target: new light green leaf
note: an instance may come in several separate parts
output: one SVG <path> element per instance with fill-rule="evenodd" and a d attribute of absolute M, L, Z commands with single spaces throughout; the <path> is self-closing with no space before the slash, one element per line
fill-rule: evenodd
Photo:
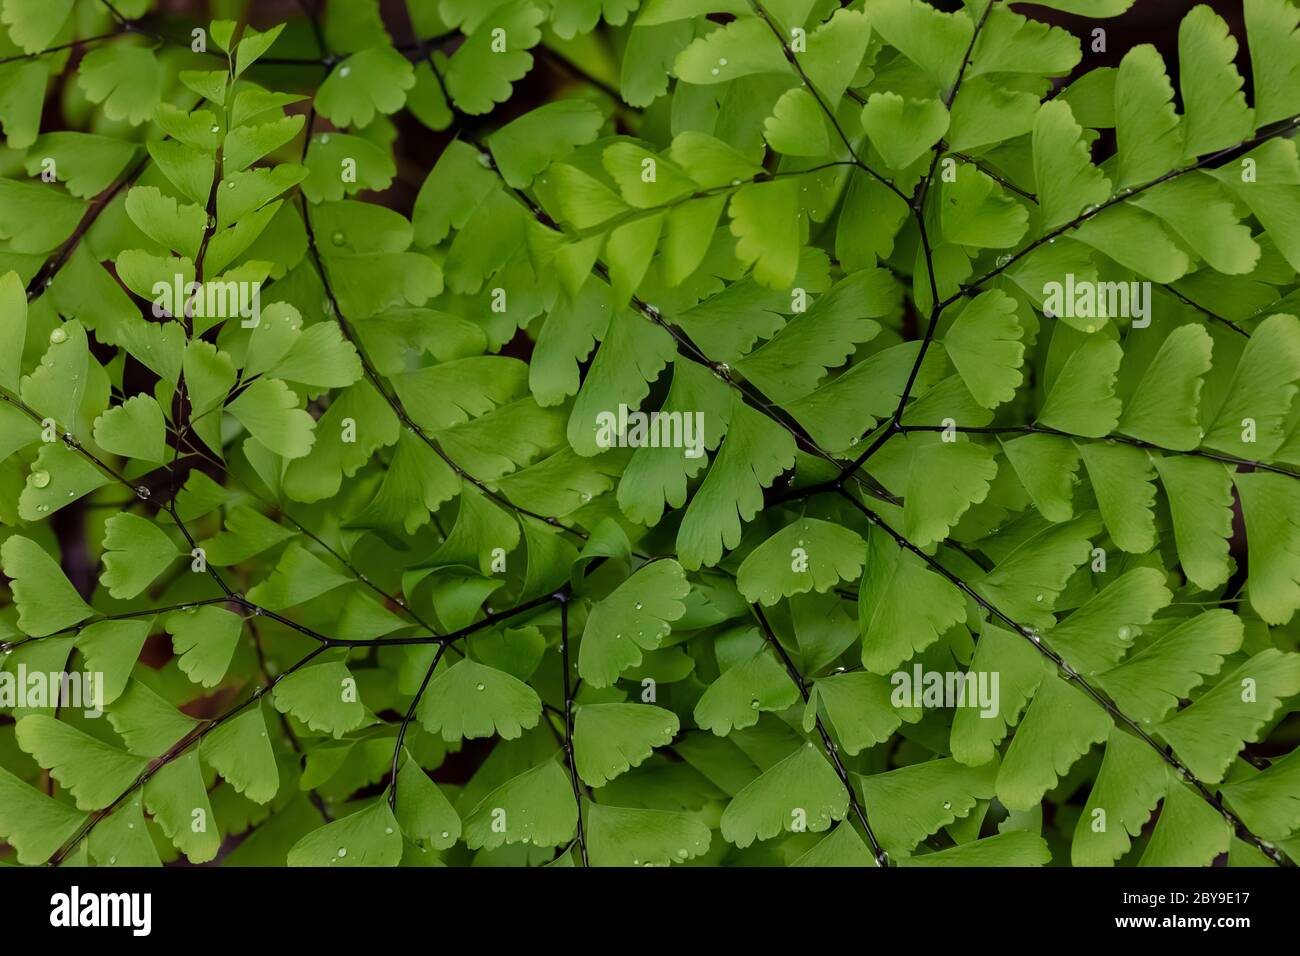
<path fill-rule="evenodd" d="M 313 730 L 339 737 L 361 725 L 366 717 L 365 708 L 360 701 L 355 680 L 345 663 L 334 661 L 306 666 L 280 680 L 272 693 L 272 703 L 282 713 L 292 715 Z"/>

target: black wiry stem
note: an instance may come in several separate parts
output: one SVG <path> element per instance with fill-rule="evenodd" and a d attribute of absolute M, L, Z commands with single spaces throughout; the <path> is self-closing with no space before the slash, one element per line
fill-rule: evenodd
<path fill-rule="evenodd" d="M 388 800 L 391 810 L 396 813 L 397 797 L 397 786 L 400 758 L 405 735 L 431 679 L 449 645 L 443 642 L 438 648 L 428 668 L 416 693 L 413 697 L 399 728 L 393 752 Z"/>
<path fill-rule="evenodd" d="M 862 161 L 834 112 L 805 70 L 802 64 L 773 18 L 759 0 L 750 0 L 750 5 L 756 16 L 766 24 L 780 45 L 785 57 L 795 70 L 836 132 L 857 167 L 885 186 L 906 203 L 909 199 L 892 181 L 875 170 Z"/>
<path fill-rule="evenodd" d="M 815 716 L 815 723 L 825 751 L 832 761 L 836 773 L 847 792 L 851 808 L 864 831 L 878 867 L 884 868 L 890 866 L 888 856 L 879 843 L 869 822 L 866 811 L 859 799 L 848 772 L 840 758 L 838 745 L 834 743 L 820 716 Z M 779 656 L 791 680 L 797 688 L 805 704 L 809 702 L 810 694 L 807 683 L 774 633 L 759 604 L 752 604 L 751 609 L 759 623 L 764 637 Z"/>
<path fill-rule="evenodd" d="M 555 596 L 561 611 L 561 652 L 563 672 L 564 710 L 564 747 L 576 808 L 576 837 L 583 865 L 590 866 L 582 812 L 582 790 L 577 772 L 573 741 L 573 718 L 574 700 L 571 675 L 568 632 L 568 596 L 562 593 Z"/>

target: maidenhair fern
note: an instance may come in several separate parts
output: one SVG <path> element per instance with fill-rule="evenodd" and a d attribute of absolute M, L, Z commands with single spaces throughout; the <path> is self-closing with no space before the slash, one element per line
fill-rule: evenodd
<path fill-rule="evenodd" d="M 407 0 L 321 0 L 285 22 L 180 19 L 146 0 L 0 0 L 0 557 L 10 599 L 0 611 L 0 833 L 19 864 L 147 865 L 176 860 L 325 866 L 454 864 L 1129 865 L 1286 864 L 1300 857 L 1299 655 L 1293 621 L 1300 602 L 1300 157 L 1300 9 L 1293 0 L 1242 0 L 1239 37 L 1211 7 L 1197 5 L 1177 24 L 1177 64 L 1123 35 L 1128 0 L 1037 0 L 1038 21 L 1004 0 Z"/>

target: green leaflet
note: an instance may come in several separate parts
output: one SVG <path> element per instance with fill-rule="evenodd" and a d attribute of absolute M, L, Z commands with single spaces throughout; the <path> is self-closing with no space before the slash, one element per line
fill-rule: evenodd
<path fill-rule="evenodd" d="M 334 821 L 306 835 L 289 850 L 288 866 L 334 866 L 341 867 L 396 866 L 402 854 L 402 842 L 386 798 L 381 797 L 351 815 Z"/>
<path fill-rule="evenodd" d="M 816 833 L 828 829 L 833 821 L 843 819 L 848 810 L 848 795 L 828 761 L 809 740 L 738 793 L 723 813 L 721 827 L 723 838 L 743 849 L 756 839 L 769 839 L 784 830 L 806 829 Z"/>
<path fill-rule="evenodd" d="M 1007 750 L 997 774 L 996 791 L 998 798 L 1010 809 L 1027 809 L 1036 804 L 1092 745 L 1106 739 L 1111 727 L 1111 719 L 1081 692 L 1050 673 L 1044 677 Z"/>
<path fill-rule="evenodd" d="M 272 694 L 272 702 L 281 713 L 292 715 L 312 729 L 338 737 L 360 725 L 365 719 L 365 709 L 358 697 L 356 681 L 345 664 L 338 662 L 328 662 L 309 666 L 287 676 L 277 684 Z"/>
<path fill-rule="evenodd" d="M 734 730 L 753 726 L 758 723 L 761 711 L 782 711 L 796 704 L 800 698 L 799 690 L 773 653 L 762 647 L 755 655 L 726 670 L 708 688 L 696 703 L 693 716 L 697 724 L 719 736 L 726 736 Z"/>
<path fill-rule="evenodd" d="M 678 718 L 670 712 L 650 705 L 611 703 L 579 706 L 574 719 L 574 755 L 579 774 L 585 782 L 594 787 L 600 787 L 618 775 L 638 765 L 652 753 L 654 747 L 669 743 L 679 728 Z"/>
<path fill-rule="evenodd" d="M 62 803 L 58 802 L 23 782 L 7 770 L 0 769 L 0 791 L 5 797 L 0 803 L 0 831 L 10 845 L 16 848 L 20 862 L 31 865 L 43 863 L 80 827 L 85 815 Z"/>
<path fill-rule="evenodd" d="M 92 608 L 84 603 L 70 584 L 55 560 L 37 542 L 15 534 L 0 547 L 0 557 L 4 572 L 10 579 L 14 602 L 18 609 L 18 622 L 24 633 L 34 636 L 42 636 L 79 623 L 94 613 Z"/>
<path fill-rule="evenodd" d="M 681 864 L 708 851 L 711 840 L 710 829 L 688 814 L 649 809 L 640 809 L 593 805 L 590 809 L 588 824 L 591 841 L 592 864 L 596 866 L 633 866 Z"/>
<path fill-rule="evenodd" d="M 945 350 L 975 398 L 983 407 L 992 408 L 1013 398 L 1023 378 L 1018 369 L 1022 362 L 1024 347 L 1020 341 L 1023 331 L 1016 317 L 1016 302 L 998 291 L 990 291 L 977 296 L 962 310 L 944 335 Z"/>
<path fill-rule="evenodd" d="M 1220 780 L 1235 753 L 1275 711 L 1281 699 L 1300 692 L 1300 656 L 1271 649 L 1256 654 L 1190 705 L 1158 725 L 1157 730 L 1173 747 L 1190 769 L 1202 779 L 1212 781 Z"/>
<path fill-rule="evenodd" d="M 874 673 L 884 674 L 934 642 L 949 628 L 966 620 L 965 604 L 961 593 L 943 577 L 928 569 L 918 557 L 899 548 L 882 533 L 874 531 L 870 536 L 867 562 L 860 589 L 859 620 L 863 636 L 862 663 Z"/>
<path fill-rule="evenodd" d="M 205 736 L 200 751 L 203 759 L 215 769 L 241 793 L 257 803 L 266 803 L 276 795 L 280 785 L 279 772 L 269 738 L 263 710 L 259 702 Z"/>
<path fill-rule="evenodd" d="M 940 3 L 936 0 L 421 0 L 400 8 L 351 0 L 253 21 L 182 22 L 169 4 L 0 0 L 0 127 L 10 154 L 0 182 L 0 720 L 0 828 L 10 863 L 83 865 L 548 866 L 730 865 L 901 866 L 1272 865 L 1300 854 L 1300 810 L 1289 716 L 1300 688 L 1291 622 L 1300 604 L 1300 161 L 1288 129 L 1300 106 L 1300 25 L 1293 0 L 1197 6 L 1155 29 L 1134 18 L 1107 68 L 1099 41 L 1132 0 Z M 92 675 L 86 692 L 58 701 L 59 673 Z"/>
<path fill-rule="evenodd" d="M 108 806 L 128 787 L 145 767 L 146 759 L 132 756 L 51 717 L 32 715 L 23 718 L 16 727 L 16 738 L 20 747 L 29 753 L 61 784 L 71 791 L 80 810 L 92 810 Z"/>
<path fill-rule="evenodd" d="M 1288 621 L 1300 605 L 1300 543 L 1297 539 L 1297 530 L 1300 526 L 1300 498 L 1295 487 L 1280 475 L 1261 474 L 1238 475 L 1235 481 L 1246 526 L 1252 532 L 1248 542 L 1248 559 L 1255 570 L 1247 588 L 1252 607 L 1268 622 L 1278 624 Z"/>
<path fill-rule="evenodd" d="M 671 623 L 681 617 L 686 610 L 682 600 L 690 590 L 681 566 L 675 560 L 654 561 L 644 566 L 593 607 L 588 616 L 578 654 L 578 672 L 583 679 L 598 687 L 607 686 L 616 681 L 622 671 L 641 662 L 644 650 L 651 650 L 659 646 L 671 630 Z"/>
<path fill-rule="evenodd" d="M 439 733 L 449 742 L 460 739 L 499 735 L 506 739 L 517 737 L 523 729 L 535 726 L 541 714 L 541 704 L 535 692 L 525 684 L 508 674 L 464 658 L 439 675 L 430 683 L 428 692 L 421 699 L 417 714 L 422 725 L 431 733 Z"/>
<path fill-rule="evenodd" d="M 866 804 L 872 807 L 882 828 L 878 835 L 881 845 L 892 855 L 909 853 L 923 839 L 945 825 L 970 812 L 977 800 L 992 797 L 997 769 L 996 761 L 977 768 L 965 767 L 953 760 L 946 758 L 912 765 L 884 773 L 856 778 Z M 917 792 L 924 792 L 927 796 L 922 802 L 916 799 Z"/>
<path fill-rule="evenodd" d="M 1099 205 L 1110 197 L 1111 183 L 1092 163 L 1081 137 L 1081 132 L 1066 102 L 1055 101 L 1044 104 L 1038 112 L 1033 131 L 1034 177 L 1039 186 L 1042 225 L 1045 230 L 1058 226 L 1072 219 L 1086 207 Z"/>
<path fill-rule="evenodd" d="M 514 843 L 529 842 L 537 846 L 558 846 L 572 838 L 575 830 L 578 810 L 569 778 L 560 763 L 549 759 L 535 767 L 511 778 L 485 796 L 464 819 L 465 838 L 468 846 L 493 848 Z"/>
<path fill-rule="evenodd" d="M 733 547 L 739 542 L 742 522 L 750 520 L 762 505 L 762 489 L 771 484 L 780 473 L 794 463 L 794 442 L 792 436 L 734 397 L 729 430 L 711 469 L 688 506 L 677 535 L 678 553 L 683 566 L 689 569 L 716 564 L 725 548 Z"/>
<path fill-rule="evenodd" d="M 106 522 L 104 542 L 104 572 L 101 579 L 114 598 L 133 598 L 147 588 L 178 556 L 177 548 L 167 534 L 154 523 L 131 513 L 116 514 Z"/>
<path fill-rule="evenodd" d="M 1048 632 L 1051 645 L 1073 666 L 1084 674 L 1092 674 L 1114 665 L 1125 655 L 1142 626 L 1148 624 L 1157 612 L 1168 604 L 1173 595 L 1165 586 L 1163 573 L 1151 568 L 1135 568 L 1115 580 Z"/>
<path fill-rule="evenodd" d="M 851 581 L 857 578 L 862 565 L 865 542 L 853 531 L 816 519 L 801 518 L 787 526 L 750 553 L 737 572 L 737 587 L 747 599 L 771 606 L 784 597 L 813 590 L 825 592 L 840 581 Z"/>
<path fill-rule="evenodd" d="M 219 607 L 209 605 L 201 607 L 194 607 L 169 615 L 165 622 L 166 629 L 172 636 L 173 647 L 179 658 L 179 667 L 191 680 L 209 687 L 219 684 L 227 671 L 241 634 L 243 623 L 238 615 Z"/>
<path fill-rule="evenodd" d="M 317 110 L 340 127 L 369 125 L 377 112 L 386 114 L 396 112 L 405 103 L 405 92 L 415 84 L 413 69 L 409 61 L 390 47 L 378 47 L 357 52 L 343 60 L 322 83 L 317 93 L 315 103 Z"/>
<path fill-rule="evenodd" d="M 1113 727 L 1105 746 L 1105 753 L 1097 779 L 1075 829 L 1071 849 L 1071 861 L 1074 866 L 1111 865 L 1131 848 L 1131 838 L 1139 834 L 1165 791 L 1166 782 L 1165 767 L 1158 754 L 1131 735 Z"/>
<path fill-rule="evenodd" d="M 1132 397 L 1126 405 L 1119 426 L 1124 433 L 1170 448 L 1184 450 L 1197 447 L 1203 437 L 1196 414 L 1200 399 L 1202 377 L 1211 365 L 1212 341 L 1201 326 L 1185 325 L 1170 333 L 1148 366 Z"/>

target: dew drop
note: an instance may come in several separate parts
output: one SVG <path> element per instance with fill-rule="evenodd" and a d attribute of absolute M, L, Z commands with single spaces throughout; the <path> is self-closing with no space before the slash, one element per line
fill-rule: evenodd
<path fill-rule="evenodd" d="M 386 827 L 385 829 L 385 833 L 387 834 L 391 834 L 394 832 L 392 827 Z"/>
<path fill-rule="evenodd" d="M 711 69 L 711 75 L 715 76 L 719 75 L 719 69 L 715 67 Z"/>
<path fill-rule="evenodd" d="M 485 686 L 483 683 L 479 683 L 476 685 L 476 689 L 481 692 L 485 690 Z"/>
<path fill-rule="evenodd" d="M 340 847 L 337 852 L 337 857 L 342 858 L 346 856 L 347 852 L 346 848 Z"/>
<path fill-rule="evenodd" d="M 57 327 L 50 332 L 49 338 L 50 344 L 60 344 L 67 340 L 67 332 L 61 327 Z"/>
<path fill-rule="evenodd" d="M 50 510 L 48 505 L 41 504 L 37 509 L 38 513 L 46 513 Z"/>
<path fill-rule="evenodd" d="M 679 858 L 684 859 L 688 858 L 689 854 L 687 849 L 683 848 L 677 850 L 676 854 Z"/>
<path fill-rule="evenodd" d="M 642 602 L 636 602 L 634 606 L 636 610 L 642 610 L 643 606 Z"/>
<path fill-rule="evenodd" d="M 756 710 L 760 708 L 760 703 L 758 699 L 752 699 L 750 705 L 752 709 Z"/>
<path fill-rule="evenodd" d="M 445 830 L 441 832 L 441 836 L 444 840 L 445 839 L 449 837 L 449 831 Z"/>
<path fill-rule="evenodd" d="M 216 134 L 220 132 L 220 127 L 217 125 L 213 125 L 210 130 L 211 133 Z"/>
<path fill-rule="evenodd" d="M 110 857 L 110 864 L 116 864 L 117 860 L 117 858 L 115 855 Z"/>
<path fill-rule="evenodd" d="M 728 60 L 724 57 L 719 59 L 719 65 L 724 66 L 728 65 Z"/>
<path fill-rule="evenodd" d="M 227 183 L 227 189 L 231 189 L 235 188 L 236 183 L 232 180 Z"/>
<path fill-rule="evenodd" d="M 151 493 L 150 489 L 142 485 L 136 487 L 135 490 L 136 496 L 143 500 L 146 500 L 150 497 Z"/>
<path fill-rule="evenodd" d="M 331 237 L 333 244 L 337 246 L 341 246 L 344 244 L 346 237 L 342 231 L 335 231 Z"/>
<path fill-rule="evenodd" d="M 347 77 L 350 73 L 350 67 L 345 66 L 341 67 L 339 72 L 341 77 Z"/>
<path fill-rule="evenodd" d="M 1035 602 L 1042 602 L 1044 598 L 1043 594 L 1040 593 L 1035 595 Z"/>
<path fill-rule="evenodd" d="M 1128 640 L 1132 634 L 1131 628 L 1127 625 L 1122 625 L 1117 632 L 1117 637 L 1121 640 Z"/>
<path fill-rule="evenodd" d="M 47 471 L 35 471 L 30 476 L 30 482 L 34 487 L 41 488 L 47 487 L 51 479 Z"/>
<path fill-rule="evenodd" d="M 943 804 L 943 808 L 946 810 L 950 810 L 952 806 L 951 801 L 945 801 Z"/>

